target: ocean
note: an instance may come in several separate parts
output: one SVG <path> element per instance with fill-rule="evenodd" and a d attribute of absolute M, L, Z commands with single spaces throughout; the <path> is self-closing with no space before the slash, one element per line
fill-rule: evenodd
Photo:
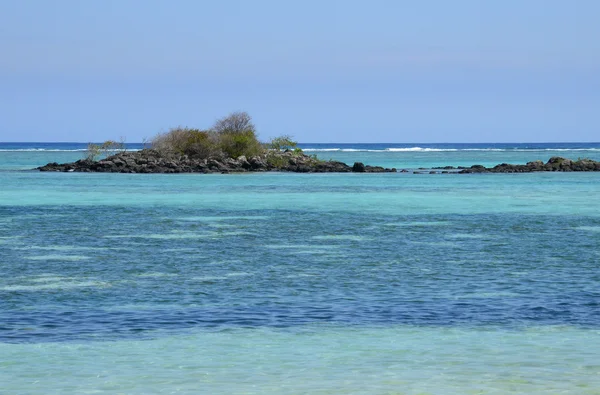
<path fill-rule="evenodd" d="M 290 174 L 286 173 L 196 174 L 41 173 L 30 169 L 51 162 L 73 161 L 84 157 L 86 143 L 0 143 L 0 394 L 12 394 L 538 394 L 599 394 L 600 386 L 600 173 L 452 174 Z M 600 160 L 600 143 L 511 144 L 300 144 L 306 153 L 323 158 L 403 169 L 519 163 L 559 156 Z M 142 149 L 142 144 L 128 144 L 128 149 Z"/>

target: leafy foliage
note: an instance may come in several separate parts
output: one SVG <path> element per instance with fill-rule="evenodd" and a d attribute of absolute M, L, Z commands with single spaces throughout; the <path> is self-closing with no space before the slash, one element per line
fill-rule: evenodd
<path fill-rule="evenodd" d="M 197 129 L 193 129 L 188 132 L 187 137 L 180 152 L 191 157 L 204 158 L 220 155 L 221 151 L 215 138 L 213 133 L 209 131 L 202 131 Z"/>
<path fill-rule="evenodd" d="M 283 136 L 272 138 L 268 145 L 270 149 L 279 151 L 290 150 L 294 149 L 295 152 L 299 151 L 301 153 L 301 149 L 297 148 L 297 142 L 293 140 L 291 136 L 287 135 L 283 135 Z"/>
<path fill-rule="evenodd" d="M 272 151 L 292 150 L 297 156 L 303 152 L 297 147 L 297 143 L 291 137 L 286 135 L 274 138 L 268 143 L 264 145 L 258 140 L 255 127 L 249 114 L 245 112 L 234 112 L 227 116 L 217 120 L 211 129 L 204 130 L 181 127 L 174 128 L 165 133 L 157 135 L 152 141 L 151 147 L 165 155 L 186 155 L 190 157 L 202 159 L 213 157 L 222 157 L 237 158 L 242 155 L 247 157 L 260 156 L 267 153 L 266 147 Z"/>
<path fill-rule="evenodd" d="M 262 145 L 257 139 L 255 133 L 249 130 L 248 131 L 231 133 L 231 132 L 222 133 L 219 137 L 219 147 L 228 157 L 237 158 L 242 155 L 249 157 L 260 155 L 265 151 Z"/>
<path fill-rule="evenodd" d="M 105 157 L 116 154 L 117 153 L 126 151 L 126 147 L 123 139 L 120 140 L 122 141 L 118 142 L 112 140 L 108 140 L 101 144 L 89 143 L 85 152 L 85 159 L 91 161 L 96 161 L 100 157 L 104 156 Z"/>
<path fill-rule="evenodd" d="M 218 145 L 222 152 L 229 157 L 236 158 L 243 155 L 249 157 L 262 154 L 264 150 L 256 135 L 256 130 L 250 115 L 245 112 L 235 112 L 227 116 L 218 120 L 212 128 L 212 130 L 218 137 Z"/>
<path fill-rule="evenodd" d="M 100 149 L 100 145 L 92 143 L 88 143 L 87 150 L 86 148 L 85 155 L 85 159 L 89 161 L 95 161 L 99 157 L 101 153 Z"/>
<path fill-rule="evenodd" d="M 285 167 L 289 162 L 288 158 L 287 158 L 283 156 L 272 153 L 268 153 L 266 159 L 268 164 L 271 166 L 279 169 Z"/>

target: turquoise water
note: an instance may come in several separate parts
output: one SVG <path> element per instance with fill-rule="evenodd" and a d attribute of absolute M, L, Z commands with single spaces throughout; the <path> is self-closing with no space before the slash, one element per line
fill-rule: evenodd
<path fill-rule="evenodd" d="M 320 174 L 164 175 L 45 173 L 23 170 L 50 162 L 80 159 L 82 153 L 66 145 L 62 151 L 0 150 L 0 394 L 118 393 L 363 394 L 597 394 L 600 390 L 600 173 L 549 173 L 473 175 L 385 174 Z M 393 151 L 356 146 L 334 151 L 312 151 L 323 157 L 405 168 L 546 160 L 553 155 L 599 158 L 594 144 L 584 147 L 557 146 L 491 151 L 498 147 L 441 147 L 446 150 Z"/>

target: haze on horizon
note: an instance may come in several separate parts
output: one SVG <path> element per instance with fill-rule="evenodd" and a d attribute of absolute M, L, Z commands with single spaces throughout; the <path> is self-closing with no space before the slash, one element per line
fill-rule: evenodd
<path fill-rule="evenodd" d="M 17 0 L 0 2 L 0 141 L 99 141 L 124 137 L 129 142 L 139 142 L 173 126 L 209 127 L 215 119 L 238 109 L 251 113 L 262 139 L 288 133 L 301 142 L 387 142 L 410 143 L 453 142 L 597 142 L 600 123 L 600 3 L 591 0 L 482 2 L 474 0 L 408 2 L 404 1 L 309 1 L 296 2 L 227 0 L 218 2 L 135 0 L 84 2 L 73 0 Z"/>

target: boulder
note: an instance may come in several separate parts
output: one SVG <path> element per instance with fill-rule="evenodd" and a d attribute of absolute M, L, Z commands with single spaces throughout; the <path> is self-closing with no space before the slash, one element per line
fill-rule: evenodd
<path fill-rule="evenodd" d="M 255 171 L 266 170 L 267 166 L 267 164 L 262 158 L 258 156 L 254 156 L 249 159 L 250 168 Z"/>
<path fill-rule="evenodd" d="M 361 162 L 355 162 L 352 167 L 352 172 L 365 172 L 366 170 L 366 169 L 365 165 Z"/>

